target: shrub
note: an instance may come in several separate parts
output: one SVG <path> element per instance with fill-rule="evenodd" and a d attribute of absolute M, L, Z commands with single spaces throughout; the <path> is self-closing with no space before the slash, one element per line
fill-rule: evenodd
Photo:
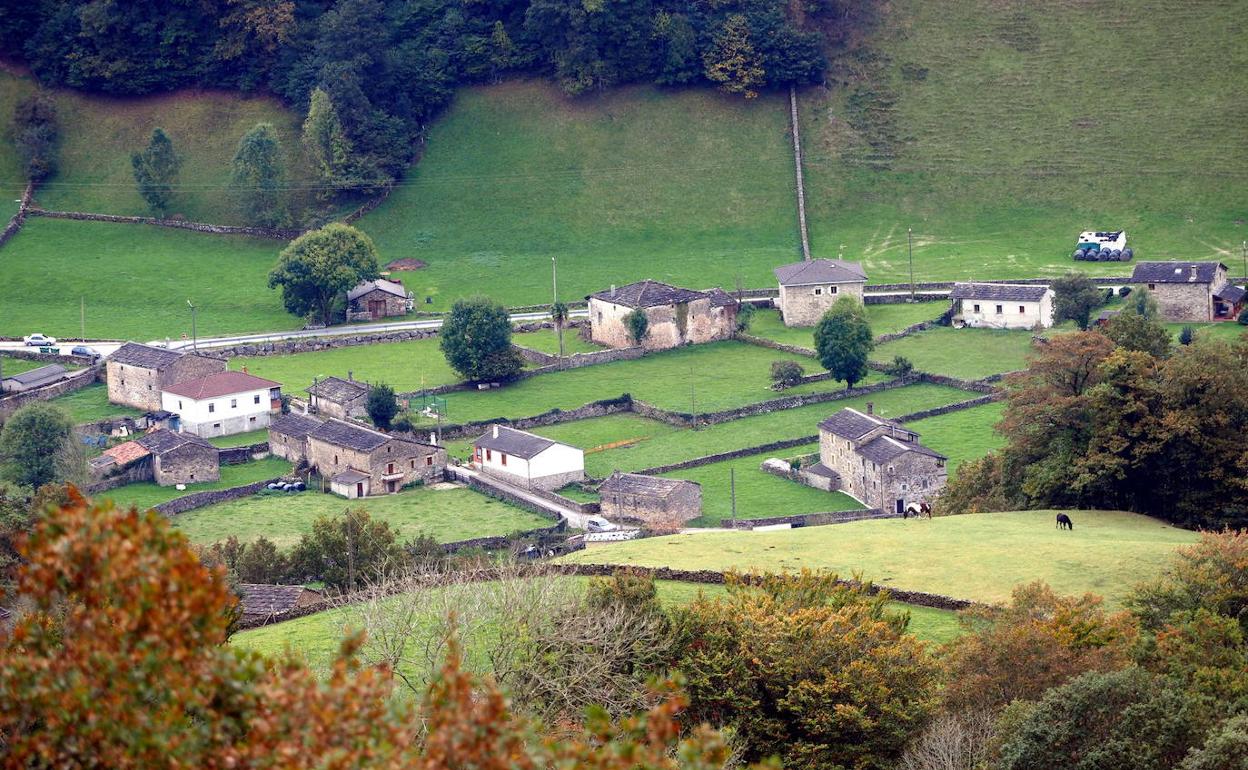
<path fill-rule="evenodd" d="M 379 383 L 370 387 L 366 405 L 366 412 L 375 425 L 382 430 L 390 430 L 392 422 L 399 410 L 399 406 L 393 388 L 386 384 Z"/>
<path fill-rule="evenodd" d="M 804 369 L 798 362 L 789 360 L 772 361 L 771 368 L 771 378 L 774 384 L 783 388 L 796 386 L 804 374 Z"/>
<path fill-rule="evenodd" d="M 1124 285 L 1119 288 L 1118 293 L 1118 297 L 1124 298 L 1128 296 L 1132 291 L 1132 287 Z"/>
<path fill-rule="evenodd" d="M 1195 338 L 1195 330 L 1190 326 L 1184 325 L 1181 330 L 1178 339 L 1180 345 L 1186 346 L 1191 345 Z"/>
<path fill-rule="evenodd" d="M 633 345 L 641 345 L 648 335 L 649 327 L 648 317 L 642 308 L 636 308 L 626 315 L 623 320 L 630 340 Z"/>
<path fill-rule="evenodd" d="M 914 366 L 908 359 L 903 356 L 897 355 L 886 369 L 886 373 L 895 377 L 905 377 L 912 373 Z"/>
<path fill-rule="evenodd" d="M 522 368 L 522 361 L 511 343 L 512 327 L 506 309 L 486 297 L 478 297 L 456 301 L 439 335 L 441 349 L 451 367 L 465 379 L 479 381 L 484 380 L 507 379 L 514 376 Z"/>
<path fill-rule="evenodd" d="M 1248 325 L 1248 307 L 1245 307 L 1240 313 L 1236 321 L 1241 325 Z"/>
<path fill-rule="evenodd" d="M 740 302 L 737 309 L 736 324 L 736 330 L 740 332 L 748 331 L 756 312 L 756 306 L 751 303 L 745 302 Z"/>

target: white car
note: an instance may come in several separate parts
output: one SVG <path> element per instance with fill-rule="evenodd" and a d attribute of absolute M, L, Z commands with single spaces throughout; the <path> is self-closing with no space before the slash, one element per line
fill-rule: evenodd
<path fill-rule="evenodd" d="M 618 529 L 617 525 L 613 524 L 603 517 L 599 516 L 589 516 L 586 520 L 586 531 L 594 533 L 611 532 Z"/>
<path fill-rule="evenodd" d="M 55 338 L 46 336 L 40 333 L 33 333 L 23 338 L 23 341 L 26 346 L 49 346 L 58 344 Z"/>

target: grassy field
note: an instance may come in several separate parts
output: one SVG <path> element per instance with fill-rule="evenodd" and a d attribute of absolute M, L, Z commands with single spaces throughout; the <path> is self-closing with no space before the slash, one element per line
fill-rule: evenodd
<path fill-rule="evenodd" d="M 596 400 L 614 398 L 626 393 L 660 407 L 683 412 L 705 412 L 733 408 L 780 396 L 770 389 L 770 365 L 773 360 L 788 359 L 802 361 L 810 372 L 818 369 L 810 364 L 810 359 L 733 341 L 679 347 L 630 361 L 621 361 L 536 376 L 498 389 L 447 393 L 447 421 L 457 422 L 539 414 L 554 408 L 571 409 Z M 786 394 L 820 392 L 842 388 L 845 384 L 827 381 L 809 384 L 790 390 Z M 883 375 L 873 374 L 864 384 L 881 381 Z"/>
<path fill-rule="evenodd" d="M 43 362 L 6 356 L 0 356 L 0 374 L 6 377 L 35 369 L 47 364 Z"/>
<path fill-rule="evenodd" d="M 559 355 L 559 343 L 557 333 L 552 329 L 514 335 L 512 340 L 514 344 L 554 355 Z M 584 340 L 579 336 L 579 329 L 572 328 L 564 330 L 564 355 L 604 350 L 603 346 Z"/>
<path fill-rule="evenodd" d="M 172 486 L 159 486 L 151 482 L 129 484 L 100 494 L 100 498 L 111 498 L 118 506 L 127 508 L 133 505 L 142 511 L 172 499 L 197 492 L 224 489 L 278 477 L 290 472 L 292 464 L 279 458 L 271 457 L 265 459 L 236 465 L 225 465 L 220 467 L 220 480 L 216 482 L 189 484 L 181 491 Z"/>
<path fill-rule="evenodd" d="M 268 441 L 268 428 L 258 430 L 226 436 L 212 437 L 207 440 L 215 446 L 225 448 L 246 446 Z"/>
<path fill-rule="evenodd" d="M 948 302 L 920 302 L 915 304 L 905 303 L 866 305 L 872 331 L 875 336 L 899 332 L 916 323 L 933 320 L 941 315 L 948 307 Z M 755 313 L 748 333 L 785 343 L 814 349 L 813 327 L 788 327 L 783 324 L 778 310 L 761 310 Z"/>
<path fill-rule="evenodd" d="M 140 416 L 142 411 L 126 406 L 113 404 L 108 401 L 106 383 L 97 383 L 54 399 L 50 402 L 65 409 L 77 424 L 94 422 L 117 417 Z"/>
<path fill-rule="evenodd" d="M 633 86 L 568 100 L 554 86 L 538 82 L 511 82 L 502 85 L 461 89 L 448 113 L 433 126 L 420 163 L 382 206 L 359 223 L 389 258 L 416 257 L 430 265 L 406 279 L 414 292 L 434 297 L 433 309 L 446 309 L 455 298 L 482 291 L 510 305 L 550 301 L 551 256 L 557 256 L 560 297 L 573 300 L 608 286 L 648 278 L 699 288 L 734 286 L 738 275 L 746 286 L 773 285 L 772 267 L 799 259 L 786 100 L 772 94 L 747 102 L 704 89 L 664 90 Z"/>
<path fill-rule="evenodd" d="M 872 281 L 908 280 L 907 227 L 914 228 L 914 271 L 919 280 L 1010 278 L 1062 273 L 1073 266 L 1070 256 L 1080 230 L 1126 228 L 1138 259 L 1200 259 L 1237 257 L 1246 230 L 1243 192 L 1248 173 L 1248 103 L 1231 98 L 1248 67 L 1243 41 L 1243 6 L 1234 0 L 1179 5 L 1158 0 L 1058 0 L 1038 5 L 992 0 L 899 0 L 875 6 L 880 15 L 859 56 L 838 68 L 848 88 L 808 90 L 801 100 L 811 240 L 815 255 L 862 260 Z M 1102 274 L 1129 273 L 1130 265 L 1078 262 L 1080 268 Z"/>
<path fill-rule="evenodd" d="M 437 337 L 423 340 L 343 347 L 289 355 L 231 358 L 230 368 L 236 370 L 246 366 L 250 373 L 283 383 L 286 392 L 303 397 L 315 378 L 334 376 L 346 379 L 350 373 L 357 380 L 390 384 L 398 393 L 459 382 L 459 378 L 450 368 L 441 352 Z"/>
<path fill-rule="evenodd" d="M 1001 419 L 1005 404 L 997 402 L 908 423 L 906 426 L 919 432 L 922 443 L 948 456 L 947 470 L 952 478 L 961 463 L 978 458 L 1005 445 L 1005 439 L 995 431 L 994 426 Z"/>
<path fill-rule="evenodd" d="M 201 336 L 268 329 L 278 330 L 298 327 L 301 321 L 283 311 L 279 294 L 267 287 L 267 276 L 282 245 L 278 242 L 232 236 L 218 236 L 151 226 L 29 218 L 20 233 L 1 249 L 6 279 L 0 283 L 0 334 L 23 335 L 35 330 L 60 338 L 80 336 L 80 300 L 86 299 L 86 337 L 147 340 L 191 334 L 191 315 L 186 303 L 189 298 L 198 307 L 197 330 Z"/>
<path fill-rule="evenodd" d="M 876 347 L 871 355 L 872 361 L 891 362 L 895 356 L 903 356 L 909 359 L 917 370 L 967 379 L 978 379 L 992 374 L 1026 369 L 1026 357 L 1031 348 L 1032 332 L 1024 330 L 956 329 L 949 327 L 936 327 Z"/>
<path fill-rule="evenodd" d="M 334 609 L 285 622 L 240 632 L 230 637 L 230 643 L 272 657 L 289 650 L 301 656 L 311 665 L 319 669 L 327 669 L 338 651 L 343 633 L 354 619 L 349 610 Z M 893 602 L 890 608 L 910 613 L 909 632 L 926 641 L 940 644 L 960 635 L 961 627 L 954 612 Z M 670 581 L 656 581 L 660 600 L 669 608 L 683 606 L 695 600 L 700 592 L 712 597 L 721 595 L 726 591 L 722 586 L 693 584 Z"/>
<path fill-rule="evenodd" d="M 1168 323 L 1167 327 L 1176 341 L 1185 326 L 1192 326 L 1197 340 L 1210 339 L 1218 339 L 1232 341 L 1240 339 L 1244 334 L 1248 332 L 1248 328 L 1233 322 L 1216 322 L 1218 323 L 1196 324 Z"/>
<path fill-rule="evenodd" d="M 182 163 L 170 213 L 198 221 L 244 225 L 229 186 L 232 159 L 241 136 L 259 122 L 270 122 L 277 131 L 284 150 L 289 185 L 299 191 L 309 180 L 300 143 L 300 117 L 273 98 L 214 91 L 185 91 L 142 98 L 113 98 L 60 89 L 54 92 L 61 131 L 58 174 L 40 185 L 36 200 L 46 208 L 126 215 L 151 215 L 135 186 L 130 156 L 145 147 L 154 127 L 162 127 L 170 137 Z M 11 116 L 15 99 L 33 89 L 31 79 L 0 72 L 0 114 Z M 0 156 L 0 178 L 5 188 L 19 188 L 16 164 Z M 297 193 L 296 204 L 310 193 Z"/>
<path fill-rule="evenodd" d="M 1133 583 L 1152 577 L 1168 561 L 1177 546 L 1196 541 L 1196 533 L 1174 528 L 1154 519 L 1124 512 L 1072 511 L 1075 528 L 1071 533 L 1054 529 L 1052 510 L 955 516 L 928 520 L 880 520 L 774 532 L 718 532 L 666 537 L 599 546 L 564 557 L 568 561 L 676 567 L 686 569 L 780 569 L 825 568 L 847 576 L 855 571 L 883 586 L 926 591 L 986 602 L 1004 601 L 1015 584 L 1044 579 L 1060 593 L 1094 592 L 1105 597 L 1110 606 L 1118 606 Z"/>
<path fill-rule="evenodd" d="M 441 489 L 419 487 L 393 495 L 349 502 L 335 495 L 309 491 L 293 497 L 281 495 L 257 495 L 179 514 L 175 524 L 195 543 L 209 543 L 222 540 L 232 535 L 245 542 L 263 535 L 283 548 L 293 546 L 302 534 L 309 532 L 316 517 L 339 515 L 349 507 L 364 507 L 373 518 L 389 522 L 402 542 L 425 533 L 442 543 L 550 526 L 552 521 L 465 488 Z"/>

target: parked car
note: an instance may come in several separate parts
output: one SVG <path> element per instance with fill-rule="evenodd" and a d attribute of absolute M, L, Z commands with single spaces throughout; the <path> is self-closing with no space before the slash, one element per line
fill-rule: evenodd
<path fill-rule="evenodd" d="M 46 346 L 57 345 L 57 339 L 39 333 L 33 333 L 23 338 L 23 341 L 26 346 Z"/>
<path fill-rule="evenodd" d="M 71 355 L 93 358 L 99 358 L 101 354 L 96 350 L 88 346 L 80 345 L 72 347 Z"/>
<path fill-rule="evenodd" d="M 608 532 L 615 531 L 618 527 L 603 517 L 599 516 L 589 516 L 586 521 L 586 528 L 588 532 Z"/>

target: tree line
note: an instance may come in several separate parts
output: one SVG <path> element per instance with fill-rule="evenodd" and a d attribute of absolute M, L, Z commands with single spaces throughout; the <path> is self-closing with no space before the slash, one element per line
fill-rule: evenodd
<path fill-rule="evenodd" d="M 858 0 L 728 0 L 712 3 L 687 3 L 670 0 L 499 0 L 483 4 L 440 0 L 208 0 L 164 4 L 156 16 L 143 4 L 65 0 L 38 0 L 0 12 L 0 50 L 27 63 L 42 84 L 120 95 L 139 95 L 192 86 L 273 92 L 307 115 L 316 128 L 326 189 L 370 189 L 397 179 L 411 160 L 424 124 L 448 103 L 458 85 L 496 81 L 509 73 L 531 73 L 553 77 L 569 95 L 637 82 L 673 86 L 708 84 L 750 98 L 764 89 L 819 82 L 827 68 L 828 37 L 842 37 L 868 6 Z"/>

